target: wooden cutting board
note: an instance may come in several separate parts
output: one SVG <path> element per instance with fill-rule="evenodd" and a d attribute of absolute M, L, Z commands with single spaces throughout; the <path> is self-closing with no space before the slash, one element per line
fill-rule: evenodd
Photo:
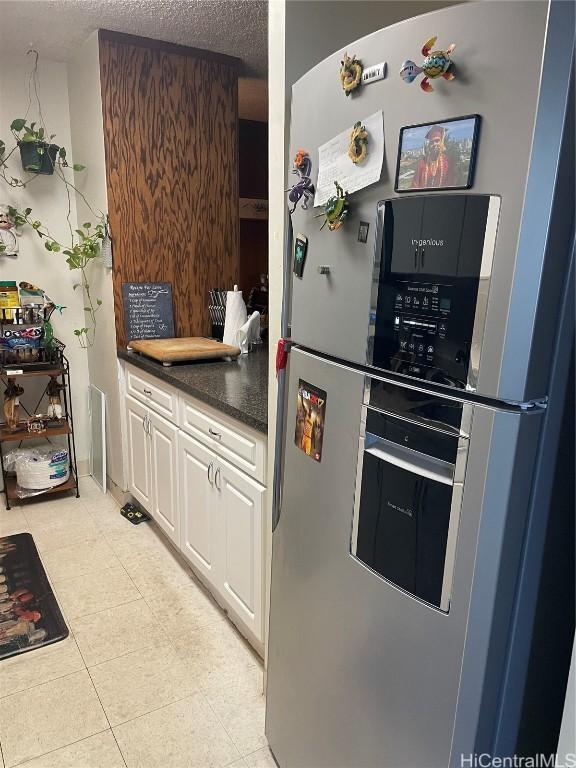
<path fill-rule="evenodd" d="M 211 339 L 200 337 L 190 337 L 186 338 L 153 339 L 145 340 L 135 340 L 130 342 L 129 348 L 166 365 L 170 365 L 174 362 L 214 359 L 225 357 L 237 357 L 240 353 L 240 349 Z"/>

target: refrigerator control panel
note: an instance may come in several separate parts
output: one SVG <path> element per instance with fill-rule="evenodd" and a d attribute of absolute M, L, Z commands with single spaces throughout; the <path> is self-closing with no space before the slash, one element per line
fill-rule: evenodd
<path fill-rule="evenodd" d="M 479 340 L 474 336 L 483 325 L 477 318 L 478 297 L 481 280 L 490 276 L 486 256 L 485 240 L 491 197 L 484 195 L 439 195 L 435 194 L 393 199 L 378 204 L 378 234 L 374 279 L 377 284 L 377 302 L 371 313 L 373 344 L 368 362 L 373 366 L 452 387 L 471 389 L 472 350 Z"/>
<path fill-rule="evenodd" d="M 452 300 L 448 287 L 437 285 L 422 285 L 416 283 L 398 287 L 394 300 L 392 330 L 394 335 L 394 342 L 391 352 L 390 362 L 397 369 L 402 368 L 407 373 L 418 376 L 422 374 L 424 368 L 431 368 L 450 353 L 450 319 Z M 466 350 L 460 350 L 461 366 L 466 358 Z"/>

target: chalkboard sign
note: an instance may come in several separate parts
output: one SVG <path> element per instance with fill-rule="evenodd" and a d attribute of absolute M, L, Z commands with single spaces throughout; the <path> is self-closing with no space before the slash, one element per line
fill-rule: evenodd
<path fill-rule="evenodd" d="M 142 283 L 122 283 L 124 310 L 124 322 L 127 341 L 139 339 L 173 338 L 174 334 L 173 304 L 172 297 L 172 285 L 168 282 L 153 283 L 149 282 Z"/>

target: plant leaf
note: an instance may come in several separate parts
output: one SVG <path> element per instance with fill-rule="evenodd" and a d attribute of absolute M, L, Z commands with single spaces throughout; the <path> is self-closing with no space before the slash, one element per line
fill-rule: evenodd
<path fill-rule="evenodd" d="M 89 222 L 83 224 L 83 227 L 87 229 L 90 229 L 91 225 L 91 223 Z"/>
<path fill-rule="evenodd" d="M 10 126 L 11 130 L 18 132 L 22 130 L 24 128 L 25 124 L 25 119 L 21 118 L 16 118 L 18 119 L 13 120 Z"/>
<path fill-rule="evenodd" d="M 73 164 L 73 170 L 77 172 L 81 172 L 81 171 L 85 170 L 85 166 L 80 164 Z"/>

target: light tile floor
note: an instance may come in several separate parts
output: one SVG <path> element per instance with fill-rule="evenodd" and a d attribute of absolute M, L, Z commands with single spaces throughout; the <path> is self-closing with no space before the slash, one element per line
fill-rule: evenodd
<path fill-rule="evenodd" d="M 0 768 L 20 765 L 32 768 L 275 768 L 264 734 L 263 670 L 260 660 L 152 523 L 133 526 L 120 516 L 118 506 L 110 495 L 104 496 L 89 478 L 81 479 L 81 499 L 63 498 L 20 505 L 9 511 L 0 505 L 0 536 L 27 531 L 32 533 L 71 633 L 68 639 L 0 662 Z"/>

